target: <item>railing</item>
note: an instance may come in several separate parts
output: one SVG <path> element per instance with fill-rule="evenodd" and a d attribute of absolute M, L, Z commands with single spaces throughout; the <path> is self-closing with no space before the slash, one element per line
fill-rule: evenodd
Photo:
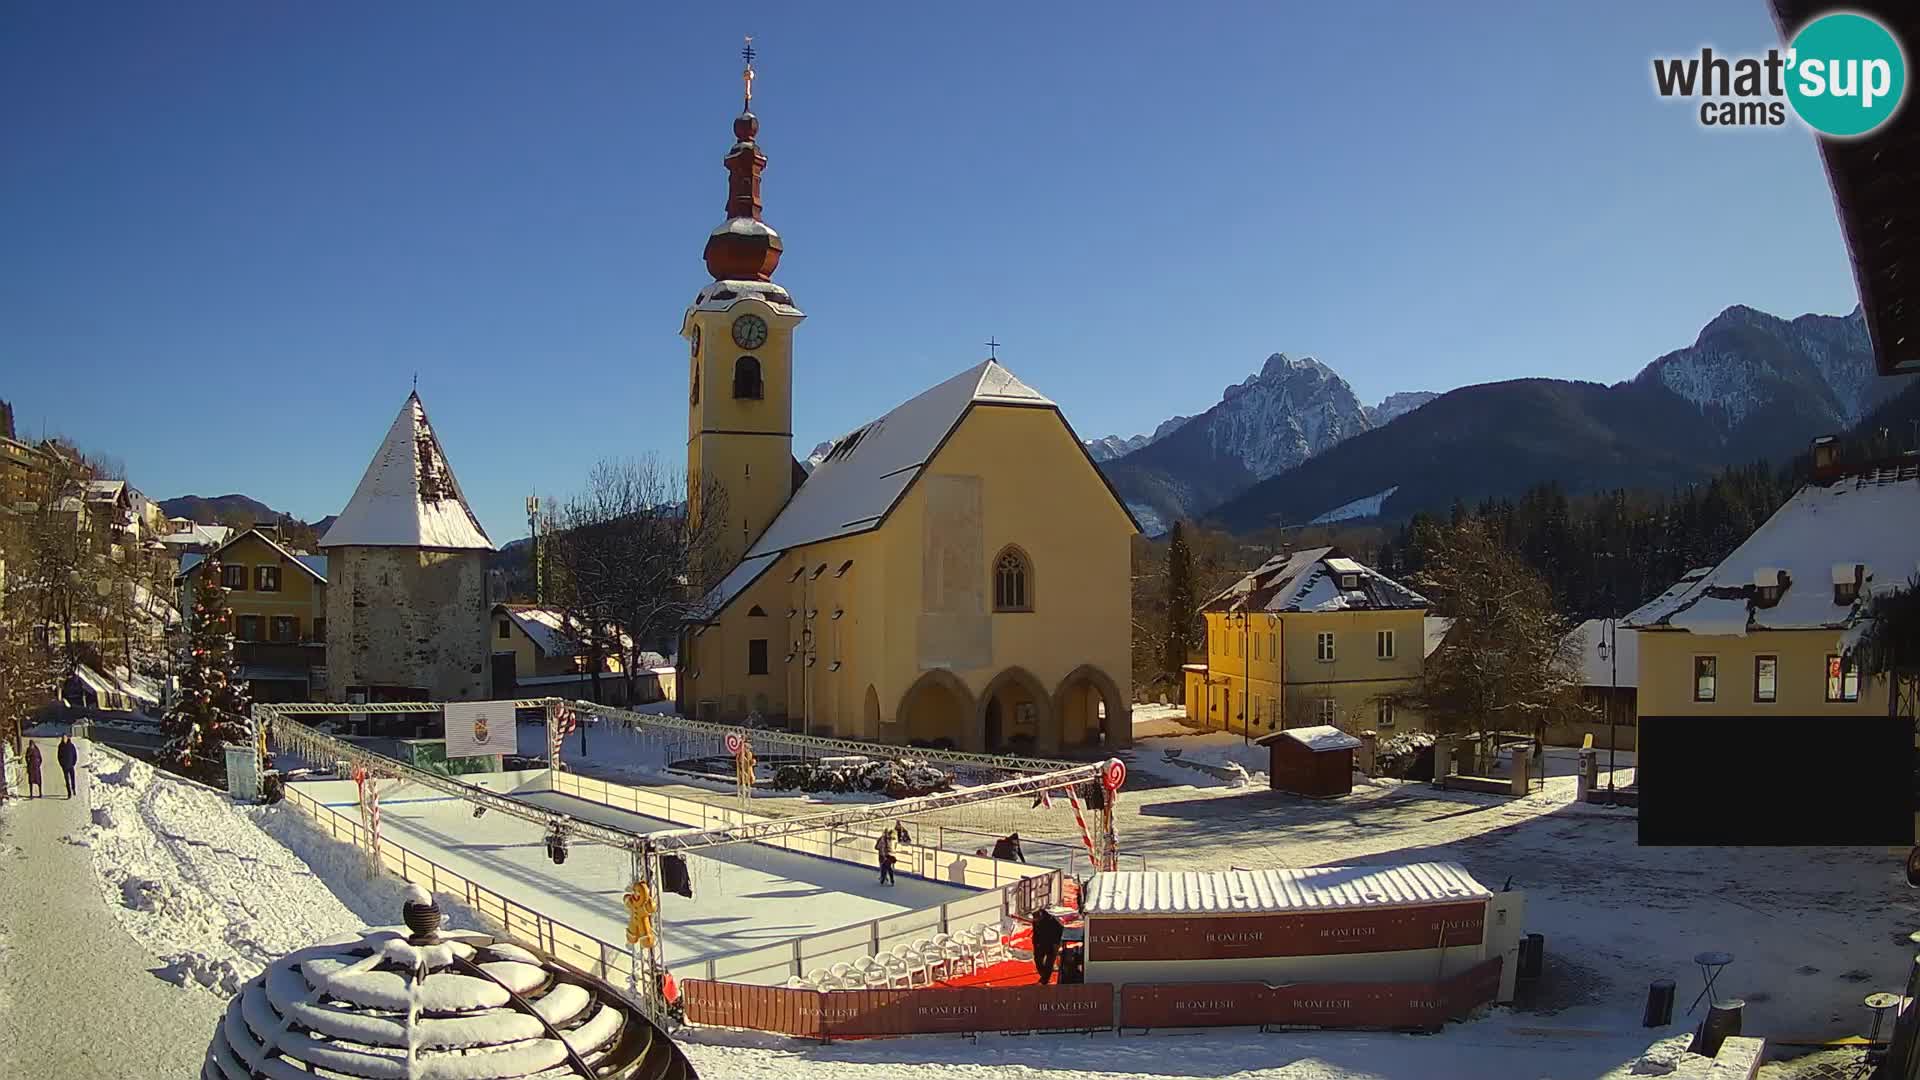
<path fill-rule="evenodd" d="M 907 853 L 914 852 L 924 877 L 988 891 L 919 911 L 901 913 L 741 952 L 694 961 L 708 979 L 774 983 L 930 936 L 987 924 L 999 925 L 1006 915 L 1025 914 L 1058 898 L 1058 871 L 972 856 L 957 856 L 958 876 L 939 877 L 935 873 L 944 863 L 940 849 L 901 845 L 901 869 L 912 874 Z M 382 837 L 380 862 L 406 880 L 460 899 L 514 937 L 617 985 L 624 985 L 632 969 L 629 951 L 508 899 L 400 844 Z M 698 801 L 560 773 L 552 790 L 591 802 L 681 824 L 716 827 L 760 818 Z M 870 840 L 857 834 L 835 833 L 822 839 L 804 832 L 765 846 L 865 865 L 877 865 Z M 367 847 L 367 834 L 359 820 L 322 804 L 292 784 L 285 787 L 287 801 L 326 830 L 331 838 Z"/>
<path fill-rule="evenodd" d="M 985 924 L 1001 925 L 1006 917 L 1026 914 L 1059 898 L 1059 870 L 944 850 L 942 831 L 936 827 L 934 845 L 897 844 L 894 848 L 897 872 L 982 890 L 980 894 L 918 911 L 906 912 L 699 962 L 707 979 L 776 984 L 816 969 L 878 953 L 923 938 Z M 700 828 L 720 828 L 767 819 L 760 816 L 691 799 L 561 772 L 552 781 L 553 791 L 617 809 Z M 869 833 L 857 827 L 786 835 L 757 843 L 792 852 L 877 868 L 876 827 Z"/>
<path fill-rule="evenodd" d="M 436 893 L 454 897 L 502 929 L 506 936 L 543 951 L 580 970 L 620 988 L 626 987 L 633 969 L 628 947 L 607 942 L 504 897 L 384 836 L 380 846 L 380 864 L 405 880 Z M 285 786 L 285 801 L 310 818 L 332 838 L 365 849 L 369 837 L 358 818 L 342 814 L 303 793 L 297 784 Z"/>

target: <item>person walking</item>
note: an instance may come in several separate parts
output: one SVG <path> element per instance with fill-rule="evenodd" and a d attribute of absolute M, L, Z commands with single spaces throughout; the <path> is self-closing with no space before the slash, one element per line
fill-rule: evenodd
<path fill-rule="evenodd" d="M 1033 956 L 1041 985 L 1047 984 L 1052 977 L 1054 965 L 1065 931 L 1064 925 L 1046 908 L 1035 912 L 1032 918 L 1032 944 Z"/>
<path fill-rule="evenodd" d="M 876 844 L 878 855 L 880 877 L 879 882 L 884 885 L 895 885 L 894 867 L 895 859 L 893 846 L 894 832 L 890 827 L 882 831 Z"/>
<path fill-rule="evenodd" d="M 39 797 L 35 793 L 36 789 L 42 789 L 43 795 L 42 767 L 43 755 L 37 742 L 29 742 L 26 755 L 27 778 L 30 798 Z"/>
<path fill-rule="evenodd" d="M 63 772 L 67 798 L 71 798 L 76 788 L 77 746 L 71 741 L 71 735 L 62 736 L 56 755 L 57 760 Z"/>

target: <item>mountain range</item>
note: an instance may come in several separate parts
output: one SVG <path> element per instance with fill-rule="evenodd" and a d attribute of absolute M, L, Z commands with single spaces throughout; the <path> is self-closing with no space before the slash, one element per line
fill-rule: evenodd
<path fill-rule="evenodd" d="M 1815 436 L 1846 430 L 1914 380 L 1877 376 L 1862 315 L 1803 315 L 1790 321 L 1737 305 L 1708 322 L 1693 344 L 1653 360 L 1635 378 L 1613 386 L 1554 379 L 1522 379 L 1465 387 L 1442 394 L 1403 392 L 1369 408 L 1361 406 L 1346 381 L 1319 360 L 1273 355 L 1258 373 L 1226 390 L 1216 405 L 1101 462 L 1102 468 L 1150 535 L 1177 517 L 1197 517 L 1237 530 L 1375 517 L 1394 519 L 1554 481 L 1572 493 L 1617 486 L 1664 489 L 1705 477 L 1724 465 L 1790 457 Z M 1094 440 L 1117 450 L 1131 440 Z"/>

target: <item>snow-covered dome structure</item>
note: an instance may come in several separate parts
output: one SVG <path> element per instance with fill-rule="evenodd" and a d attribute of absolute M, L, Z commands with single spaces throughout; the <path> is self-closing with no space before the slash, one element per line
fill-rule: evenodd
<path fill-rule="evenodd" d="M 609 985 L 483 932 L 439 931 L 440 913 L 427 892 L 415 886 L 405 907 L 407 927 L 370 930 L 299 950 L 273 963 L 234 997 L 210 1044 L 201 1080 L 313 1080 L 314 1076 L 454 1080 L 590 1077 L 698 1080 L 693 1067 L 660 1029 Z"/>

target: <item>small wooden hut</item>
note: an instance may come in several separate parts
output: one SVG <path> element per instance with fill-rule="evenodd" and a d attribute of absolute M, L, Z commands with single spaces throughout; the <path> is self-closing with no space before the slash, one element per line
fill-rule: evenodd
<path fill-rule="evenodd" d="M 1351 794 L 1355 750 L 1362 745 L 1361 740 L 1330 725 L 1281 729 L 1255 741 L 1270 749 L 1269 777 L 1272 789 L 1315 798 L 1333 798 Z"/>

